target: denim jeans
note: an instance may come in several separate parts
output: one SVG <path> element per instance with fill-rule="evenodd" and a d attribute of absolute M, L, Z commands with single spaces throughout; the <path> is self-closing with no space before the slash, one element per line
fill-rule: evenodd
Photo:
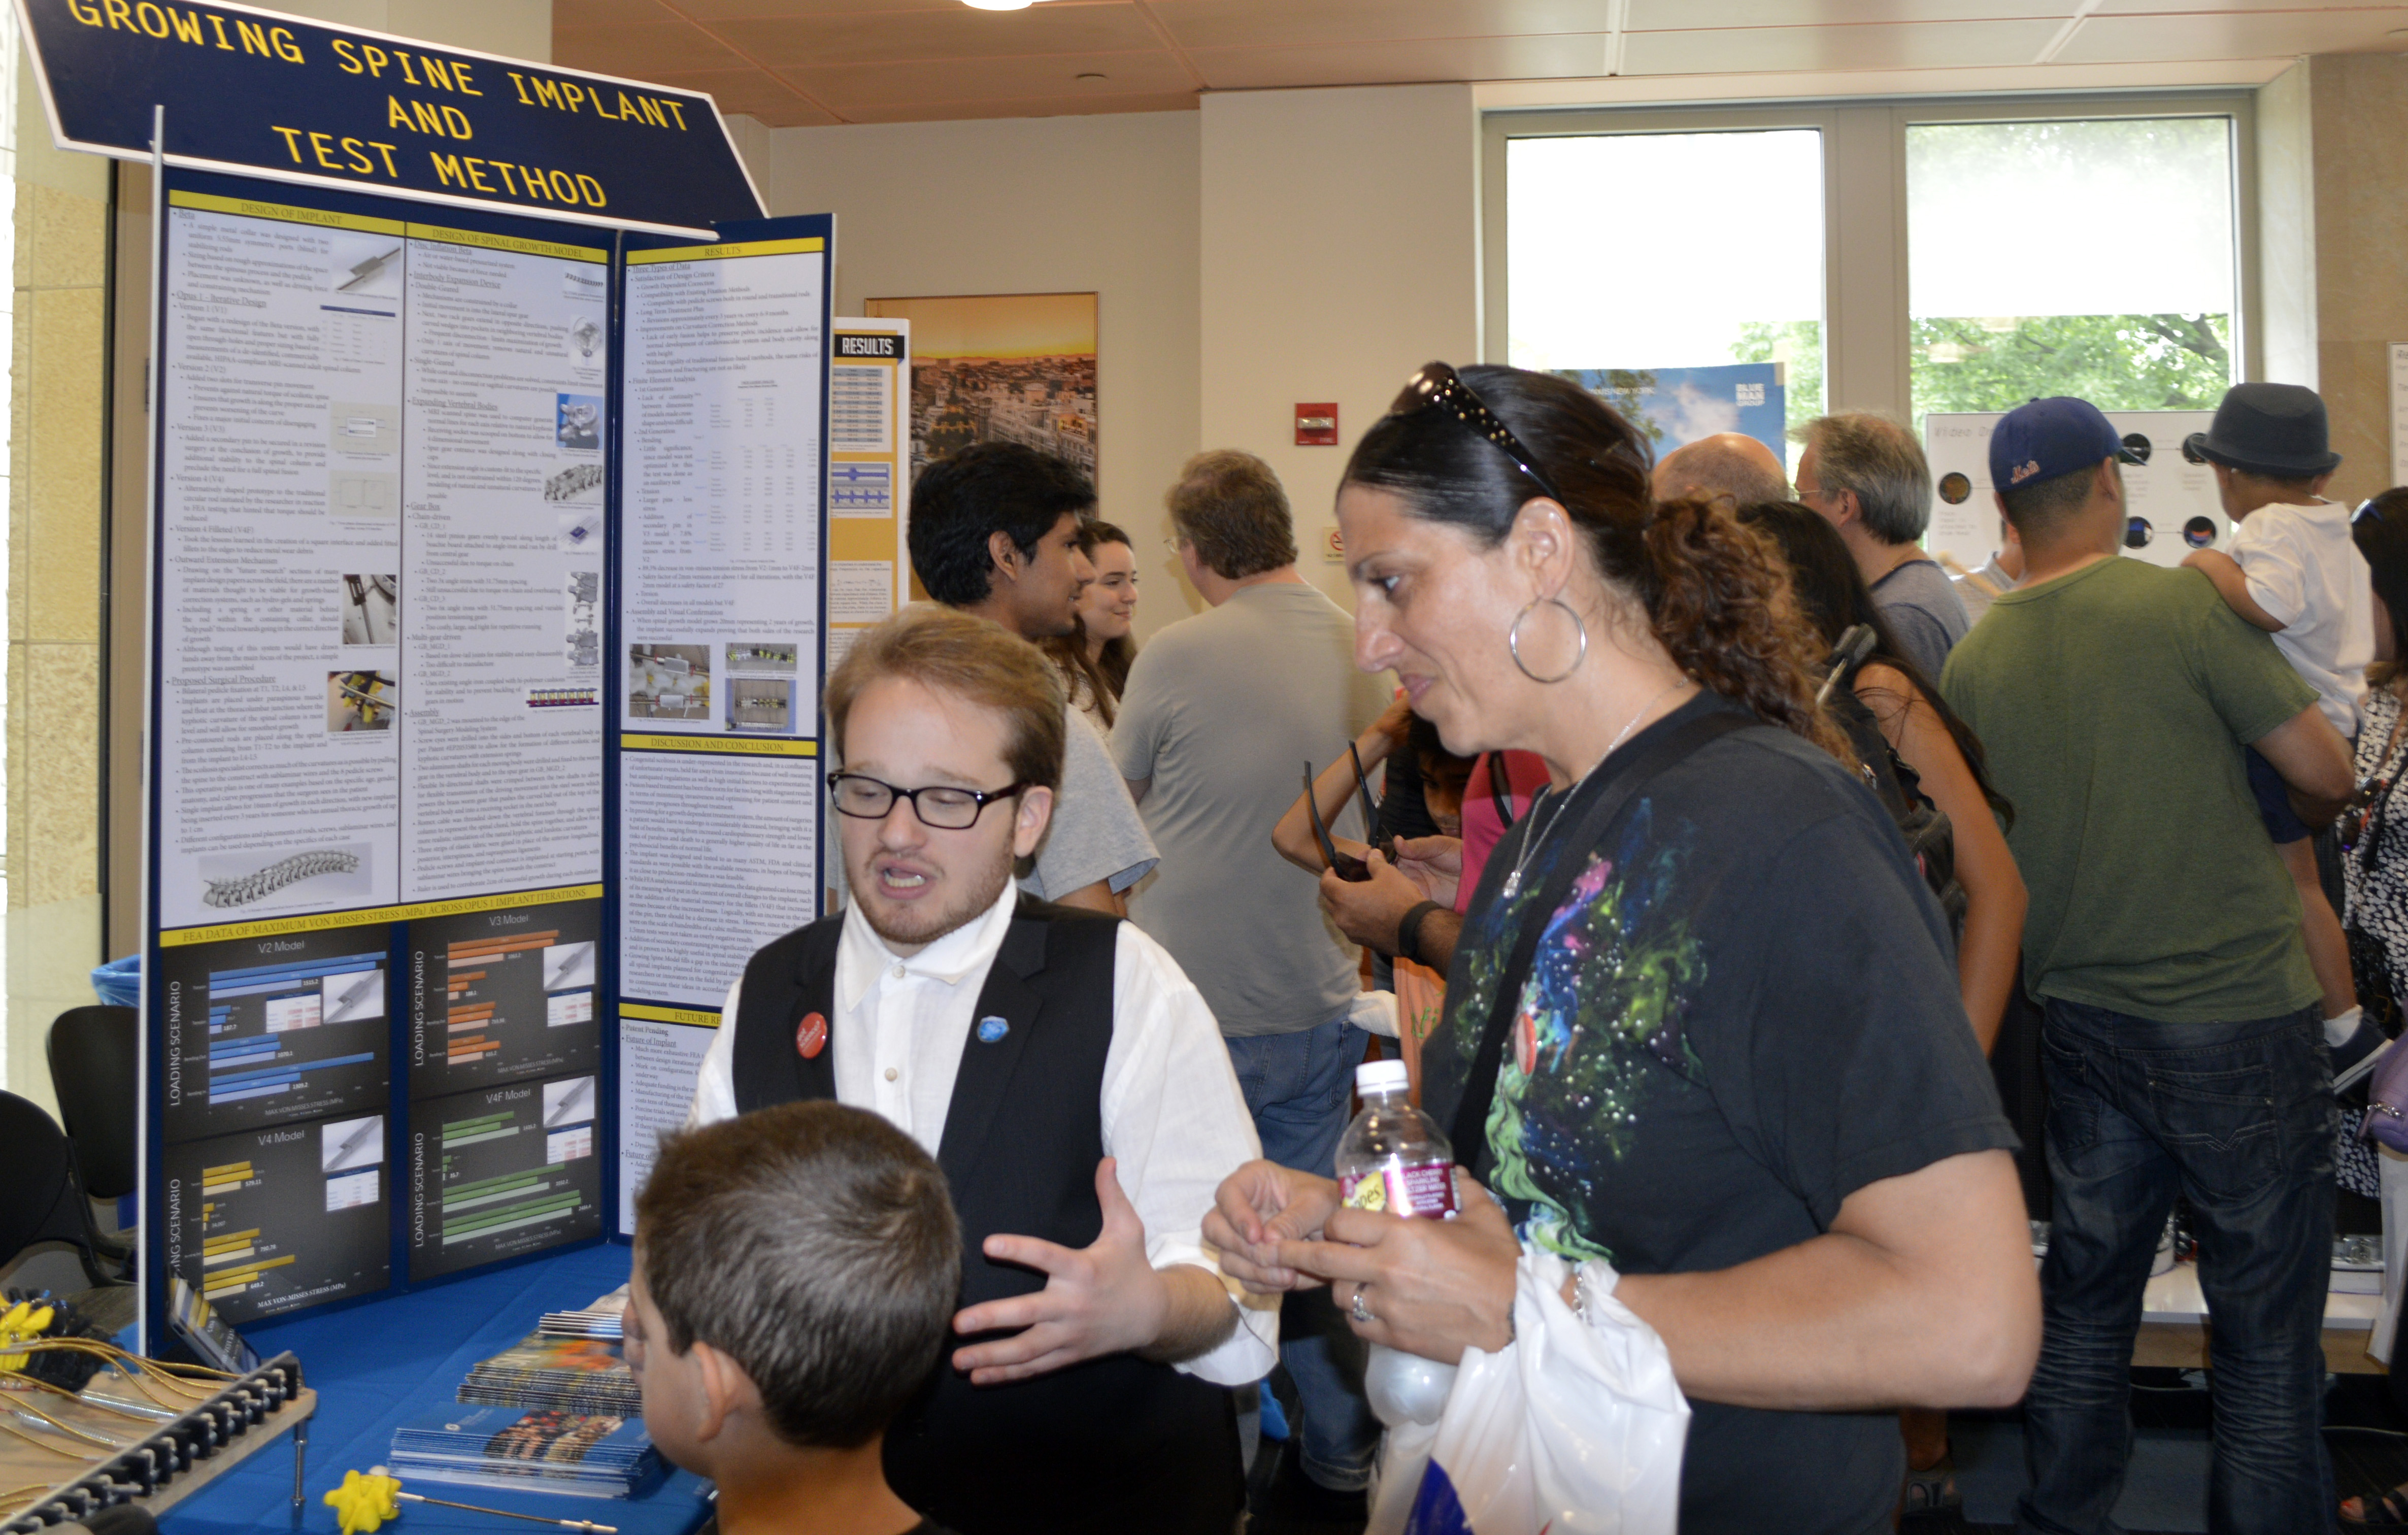
<path fill-rule="evenodd" d="M 1233 1066 L 1268 1160 L 1328 1178 L 1333 1173 L 1337 1146 L 1348 1120 L 1354 1070 L 1365 1054 L 1369 1035 L 1348 1024 L 1344 1014 L 1303 1032 L 1227 1040 Z M 1291 1435 L 1301 1467 L 1312 1481 L 1332 1490 L 1348 1491 L 1367 1486 L 1383 1430 L 1363 1397 L 1364 1346 L 1322 1287 L 1291 1295 L 1283 1305 L 1281 1358 L 1297 1390 L 1301 1412 Z"/>
<path fill-rule="evenodd" d="M 2210 1356 L 2214 1424 L 2208 1514 L 2212 1535 L 2289 1535 L 2333 1527 L 2334 1475 L 2320 1435 L 2326 1371 L 2320 1339 L 2334 1222 L 2332 1151 L 2336 1112 L 2318 1008 L 2260 1021 L 2176 1025 L 2051 998 L 2042 1039 L 2050 1099 L 2046 1133 L 2054 1227 L 2042 1270 L 2044 1336 L 2023 1413 L 2030 1487 L 2017 1506 L 2016 1529 L 2044 1535 L 2108 1535 L 2130 1450 L 2129 1367 L 2148 1270 L 2177 1191 L 2187 1197 L 2198 1223 L 2200 1281 L 2212 1314 Z"/>

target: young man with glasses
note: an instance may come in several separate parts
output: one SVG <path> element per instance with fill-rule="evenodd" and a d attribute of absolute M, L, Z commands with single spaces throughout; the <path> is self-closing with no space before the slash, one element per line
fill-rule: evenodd
<path fill-rule="evenodd" d="M 1039 653 L 983 620 L 921 605 L 864 634 L 830 680 L 824 707 L 840 768 L 828 778 L 852 900 L 845 911 L 777 940 L 754 955 L 730 997 L 697 1084 L 691 1122 L 698 1126 L 791 1100 L 830 1098 L 882 1113 L 938 1157 L 963 1228 L 963 1308 L 953 1319 L 959 1344 L 885 1441 L 888 1481 L 907 1502 L 964 1535 L 1148 1531 L 1226 1535 L 1243 1505 L 1238 1438 L 1228 1390 L 1267 1374 L 1276 1358 L 1276 1311 L 1239 1301 L 1200 1243 L 1200 1224 L 1220 1180 L 1259 1149 L 1214 1019 L 1169 954 L 1130 925 L 1028 899 L 1013 887 L 1011 867 L 1042 840 L 1063 769 L 1064 704 L 1059 673 Z"/>

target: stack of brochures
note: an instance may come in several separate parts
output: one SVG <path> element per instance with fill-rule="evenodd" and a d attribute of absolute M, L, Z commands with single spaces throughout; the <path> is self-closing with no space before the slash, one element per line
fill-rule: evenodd
<path fill-rule="evenodd" d="M 459 1405 L 436 1411 L 402 1424 L 394 1432 L 390 1457 L 391 1472 L 404 1482 L 433 1481 L 470 1486 L 606 1498 L 625 1497 L 652 1474 L 659 1461 L 639 1416 L 585 1415 L 494 1406 Z"/>
<path fill-rule="evenodd" d="M 640 1418 L 640 1391 L 624 1359 L 622 1342 L 598 1339 L 548 1336 L 538 1331 L 501 1354 L 475 1364 L 456 1393 L 461 1403 L 523 1408 L 587 1415 Z"/>

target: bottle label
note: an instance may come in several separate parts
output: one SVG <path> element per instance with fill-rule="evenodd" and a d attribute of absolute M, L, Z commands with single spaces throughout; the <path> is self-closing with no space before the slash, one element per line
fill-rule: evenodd
<path fill-rule="evenodd" d="M 1341 1181 L 1342 1202 L 1351 1208 L 1388 1212 L 1404 1217 L 1451 1219 L 1457 1212 L 1451 1162 L 1437 1161 L 1389 1167 L 1380 1170 L 1348 1175 Z"/>

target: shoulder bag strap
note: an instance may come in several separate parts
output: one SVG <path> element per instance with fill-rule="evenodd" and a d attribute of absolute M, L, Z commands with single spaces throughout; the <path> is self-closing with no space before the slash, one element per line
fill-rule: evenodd
<path fill-rule="evenodd" d="M 1714 739 L 1761 723 L 1750 716 L 1714 709 L 1662 735 L 1622 769 L 1604 780 L 1584 808 L 1566 807 L 1556 822 L 1569 823 L 1566 845 L 1543 885 L 1526 905 L 1514 947 L 1498 983 L 1452 1126 L 1456 1161 L 1485 1183 L 1492 1161 L 1485 1130 L 1512 1018 L 1543 931 L 1588 861 L 1581 851 L 1601 843 L 1634 796 L 1660 774 Z"/>

